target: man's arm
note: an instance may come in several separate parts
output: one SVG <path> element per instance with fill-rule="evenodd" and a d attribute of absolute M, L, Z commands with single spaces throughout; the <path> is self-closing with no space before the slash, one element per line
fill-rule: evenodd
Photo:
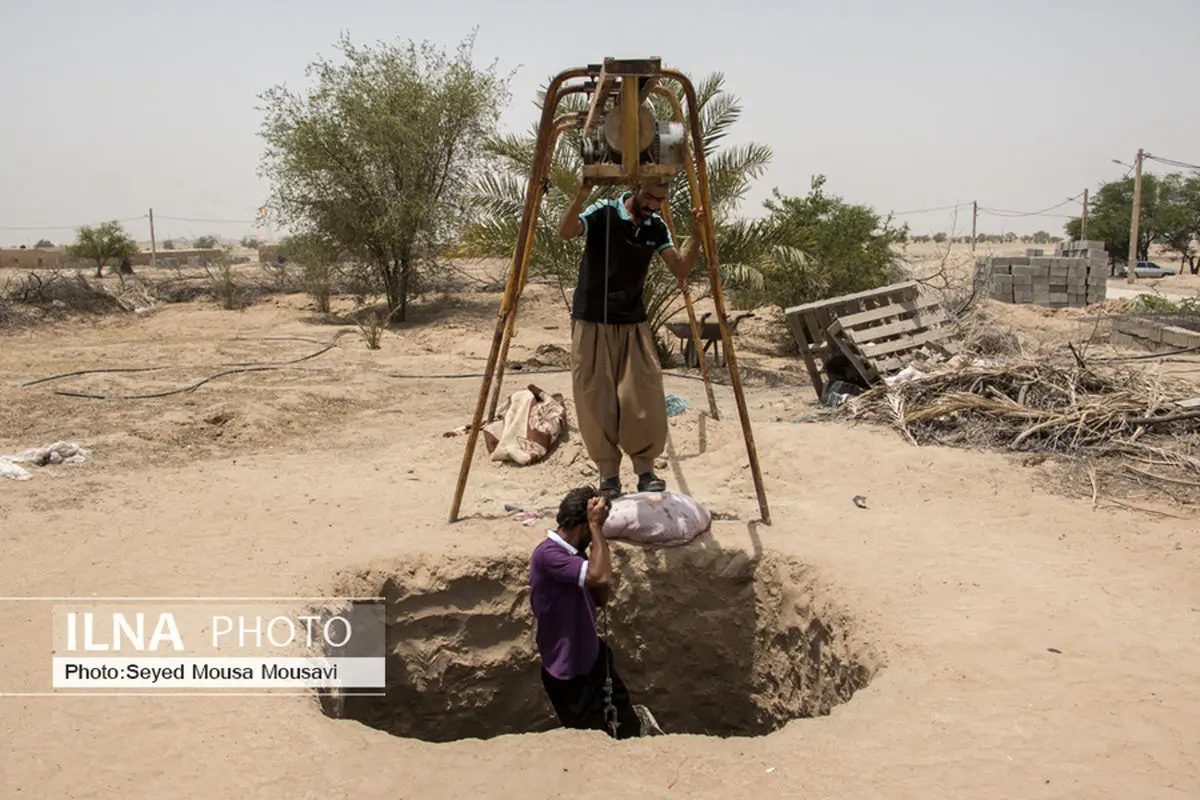
<path fill-rule="evenodd" d="M 612 569 L 609 545 L 603 531 L 603 524 L 608 512 L 608 504 L 605 498 L 593 498 L 589 503 L 588 516 L 591 535 L 588 564 L 585 576 L 585 584 L 590 590 L 598 606 L 605 606 L 611 597 Z"/>
<path fill-rule="evenodd" d="M 673 241 L 659 251 L 664 261 L 680 283 L 686 282 L 694 265 L 697 255 L 697 248 L 699 244 L 701 226 L 703 222 L 703 210 L 693 210 L 693 234 L 684 246 L 682 252 L 675 247 Z"/>
<path fill-rule="evenodd" d="M 585 230 L 585 226 L 580 214 L 584 204 L 592 192 L 593 186 L 588 182 L 584 180 L 571 204 L 564 214 L 560 223 L 559 234 L 562 239 L 569 240 L 582 234 Z"/>

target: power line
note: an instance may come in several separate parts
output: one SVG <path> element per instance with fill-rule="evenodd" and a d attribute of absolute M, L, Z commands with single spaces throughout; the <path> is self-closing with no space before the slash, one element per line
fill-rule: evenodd
<path fill-rule="evenodd" d="M 1183 169 L 1189 169 L 1200 170 L 1200 166 L 1168 158 L 1156 156 L 1149 154 L 1144 154 L 1143 157 L 1146 160 L 1151 160 L 1171 166 Z"/>
<path fill-rule="evenodd" d="M 237 220 L 223 219 L 201 218 L 179 217 L 158 214 L 157 218 L 171 221 L 192 222 L 222 224 L 253 224 L 258 220 Z"/>
<path fill-rule="evenodd" d="M 1036 211 L 1017 211 L 1011 210 L 980 207 L 979 211 L 996 216 L 1009 217 L 1018 217 L 1041 216 L 1072 218 L 1072 216 L 1068 215 L 1053 214 L 1047 213 L 1070 203 L 1078 202 L 1083 196 L 1083 191 L 1078 195 L 1046 208 Z"/>
<path fill-rule="evenodd" d="M 954 210 L 971 205 L 971 203 L 957 203 L 959 204 L 931 208 L 896 212 L 892 212 L 892 216 L 902 216 L 916 214 L 929 213 L 948 210 Z"/>
<path fill-rule="evenodd" d="M 19 226 L 0 226 L 0 230 L 25 231 L 52 230 L 74 230 L 81 227 L 91 227 L 113 221 L 110 219 L 100 222 L 84 223 L 73 225 Z M 145 214 L 135 217 L 115 220 L 120 223 L 125 223 L 147 218 L 149 216 Z"/>
<path fill-rule="evenodd" d="M 0 231 L 10 231 L 75 230 L 82 227 L 93 227 L 113 220 L 108 219 L 98 222 L 80 223 L 69 225 L 10 226 L 6 225 L 0 225 Z M 180 217 L 156 214 L 155 219 L 182 222 L 225 224 L 254 224 L 260 220 L 254 219 L 224 219 L 206 218 Z M 149 214 L 140 214 L 142 215 L 115 220 L 119 223 L 127 223 L 147 219 Z"/>

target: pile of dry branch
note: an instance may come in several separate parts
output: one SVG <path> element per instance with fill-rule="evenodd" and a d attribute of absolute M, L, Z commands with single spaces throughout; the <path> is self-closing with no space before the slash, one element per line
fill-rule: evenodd
<path fill-rule="evenodd" d="M 997 363 L 953 363 L 941 365 L 922 377 L 892 386 L 880 385 L 846 403 L 841 409 L 852 419 L 868 419 L 893 425 L 914 444 L 934 443 L 948 446 L 994 448 L 1059 455 L 1085 460 L 1094 499 L 1096 490 L 1094 465 L 1101 464 L 1107 473 L 1120 472 L 1171 485 L 1192 499 L 1200 498 L 1200 411 L 1182 409 L 1176 402 L 1197 395 L 1190 384 L 1156 375 L 1154 369 L 1073 362 L 1055 363 L 1020 358 Z M 1176 493 L 1167 492 L 1175 499 L 1187 503 Z"/>

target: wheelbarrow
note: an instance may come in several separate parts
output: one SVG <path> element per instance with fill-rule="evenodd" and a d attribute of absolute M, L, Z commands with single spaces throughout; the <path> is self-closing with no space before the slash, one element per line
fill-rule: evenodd
<path fill-rule="evenodd" d="M 706 312 L 699 319 L 697 325 L 700 335 L 703 353 L 713 349 L 715 363 L 719 367 L 725 366 L 725 359 L 721 347 L 721 334 L 719 321 L 707 322 L 708 318 L 712 316 L 712 312 Z M 691 328 L 688 321 L 678 321 L 665 324 L 667 329 L 680 339 L 680 349 L 687 367 L 699 367 L 699 362 L 692 339 Z M 734 335 L 740 322 L 744 319 L 756 316 L 751 311 L 736 316 L 730 320 L 730 336 Z"/>

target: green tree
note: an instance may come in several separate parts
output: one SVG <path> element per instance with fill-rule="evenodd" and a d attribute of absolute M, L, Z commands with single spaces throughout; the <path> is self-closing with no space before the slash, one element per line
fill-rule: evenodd
<path fill-rule="evenodd" d="M 337 46 L 346 60 L 339 65 L 319 58 L 306 69 L 316 85 L 301 95 L 278 85 L 261 94 L 265 116 L 261 134 L 267 145 L 259 172 L 272 184 L 268 204 L 276 211 L 278 222 L 300 233 L 322 233 L 340 249 L 370 266 L 387 299 L 390 319 L 403 321 L 421 270 L 432 266 L 456 235 L 464 219 L 466 189 L 484 165 L 482 142 L 493 133 L 508 99 L 508 79 L 497 76 L 494 65 L 483 71 L 472 64 L 473 32 L 460 46 L 453 60 L 430 43 L 380 44 L 377 48 L 356 46 L 344 35 Z"/>
<path fill-rule="evenodd" d="M 1160 206 L 1157 217 L 1158 226 L 1160 230 L 1157 241 L 1172 252 L 1179 254 L 1181 267 L 1186 264 L 1192 274 L 1200 273 L 1200 266 L 1197 262 L 1194 244 L 1200 236 L 1200 176 L 1187 177 L 1176 172 L 1162 179 Z"/>
<path fill-rule="evenodd" d="M 707 169 L 721 276 L 732 292 L 761 285 L 761 270 L 770 251 L 760 224 L 734 218 L 738 207 L 755 180 L 762 175 L 774 155 L 768 146 L 754 142 L 724 147 L 721 142 L 742 114 L 741 101 L 724 88 L 724 75 L 715 72 L 694 83 L 703 137 L 702 146 Z M 523 212 L 525 192 L 536 148 L 537 123 L 525 134 L 500 135 L 489 140 L 486 148 L 499 159 L 500 170 L 479 176 L 473 185 L 474 220 L 465 230 L 457 255 L 475 258 L 511 259 Z M 544 196 L 536 226 L 529 274 L 554 281 L 568 307 L 583 253 L 582 237 L 563 242 L 558 235 L 559 221 L 580 186 L 582 165 L 579 132 L 571 128 L 561 136 L 553 154 L 548 177 L 553 188 Z M 668 349 L 660 334 L 662 325 L 683 308 L 683 297 L 676 280 L 660 259 L 653 259 L 643 295 L 650 325 L 663 356 Z M 691 200 L 686 178 L 682 173 L 671 185 L 668 204 L 672 212 L 676 245 L 681 246 L 692 235 Z M 696 283 L 695 300 L 710 292 L 702 248 L 688 283 Z M 587 100 L 581 95 L 568 95 L 559 106 L 558 113 L 587 112 Z M 655 118 L 672 119 L 670 102 L 652 94 Z M 592 199 L 618 196 L 623 190 L 617 186 L 597 189 Z M 675 81 L 666 80 L 661 84 L 682 98 L 684 93 Z M 544 86 L 534 103 L 540 110 L 546 101 Z"/>
<path fill-rule="evenodd" d="M 50 249 L 54 247 L 54 244 L 50 240 L 42 238 L 37 241 L 34 246 L 35 249 Z"/>
<path fill-rule="evenodd" d="M 1143 177 L 1137 253 L 1137 260 L 1149 260 L 1150 245 L 1159 244 L 1180 255 L 1181 265 L 1186 263 L 1194 275 L 1200 269 L 1193 244 L 1200 235 L 1200 175 L 1186 176 L 1178 172 L 1162 176 L 1146 173 Z M 1088 238 L 1103 240 L 1112 262 L 1125 262 L 1128 257 L 1134 179 L 1128 178 L 1103 184 L 1089 203 Z M 1081 219 L 1073 218 L 1065 226 L 1065 231 L 1071 238 L 1080 239 Z"/>
<path fill-rule="evenodd" d="M 334 273 L 342 256 L 336 245 L 328 236 L 314 232 L 309 232 L 286 237 L 280 244 L 280 253 L 301 266 L 302 270 L 302 279 L 305 290 L 313 300 L 318 312 L 327 314 L 330 310 L 330 303 Z"/>
<path fill-rule="evenodd" d="M 175 244 L 173 240 L 168 239 L 163 242 L 163 250 L 175 250 Z"/>
<path fill-rule="evenodd" d="M 96 277 L 102 277 L 103 267 L 111 261 L 121 262 L 126 259 L 130 259 L 140 251 L 135 240 L 127 235 L 120 223 L 114 220 L 94 227 L 85 226 L 78 229 L 76 242 L 65 249 L 68 257 L 94 261 L 97 265 Z"/>
<path fill-rule="evenodd" d="M 243 248 L 253 249 L 258 250 L 260 243 L 257 237 L 252 235 L 247 235 L 242 238 L 240 243 Z"/>
<path fill-rule="evenodd" d="M 1111 262 L 1123 262 L 1127 260 L 1130 244 L 1129 239 L 1133 202 L 1134 178 L 1126 179 L 1105 183 L 1090 197 L 1088 212 L 1088 239 L 1103 241 Z M 1154 174 L 1146 173 L 1143 177 L 1137 253 L 1137 260 L 1148 260 L 1150 247 L 1160 234 L 1157 221 L 1159 180 Z M 1067 222 L 1063 229 L 1069 237 L 1076 240 L 1081 238 L 1081 219 L 1077 217 Z"/>
<path fill-rule="evenodd" d="M 192 243 L 192 247 L 198 249 L 214 249 L 218 247 L 218 243 L 216 237 L 211 235 L 205 235 L 199 237 Z"/>
<path fill-rule="evenodd" d="M 895 227 L 890 216 L 882 217 L 869 207 L 846 203 L 842 198 L 825 193 L 826 176 L 818 175 L 813 178 L 809 194 L 804 197 L 788 197 L 775 190 L 772 198 L 764 203 L 769 213 L 764 222 L 773 253 L 764 275 L 764 296 L 781 308 L 835 296 L 873 289 L 899 280 L 902 276 L 900 256 L 893 247 L 908 242 L 908 225 Z"/>

